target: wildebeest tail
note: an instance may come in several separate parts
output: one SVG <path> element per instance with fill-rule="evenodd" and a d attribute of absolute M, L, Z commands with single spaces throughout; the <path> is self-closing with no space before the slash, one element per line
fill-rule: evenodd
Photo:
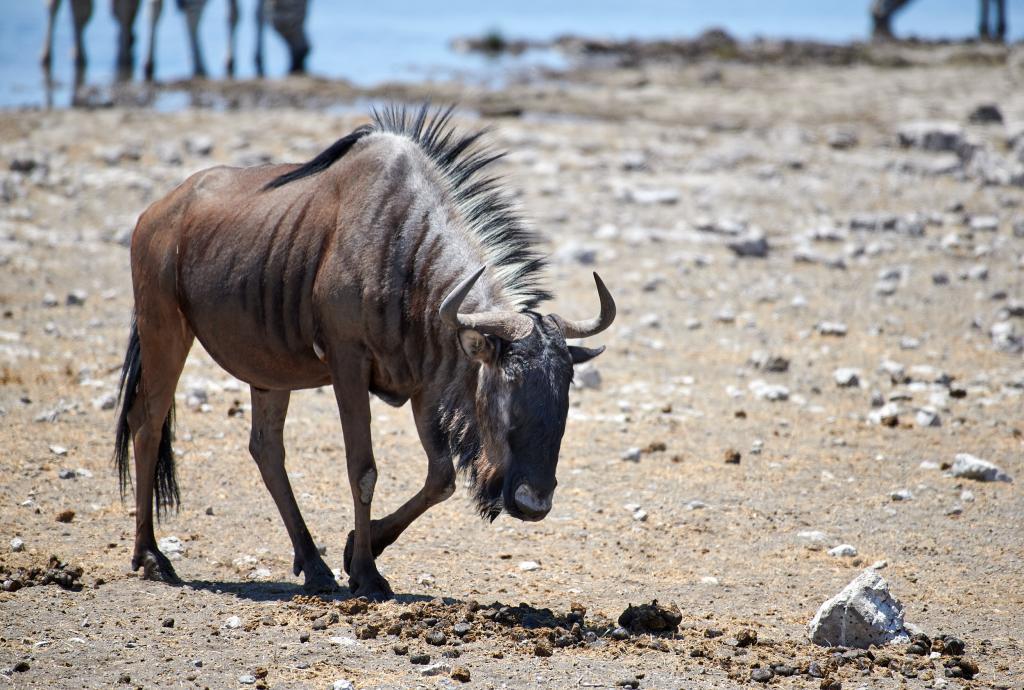
<path fill-rule="evenodd" d="M 128 345 L 119 383 L 119 399 L 120 409 L 117 423 L 114 456 L 119 478 L 122 497 L 131 483 L 130 466 L 130 449 L 132 438 L 128 416 L 138 394 L 141 376 L 141 347 L 135 315 L 133 314 Z M 171 407 L 163 423 L 155 468 L 154 498 L 158 520 L 164 508 L 180 505 L 180 495 L 176 477 L 174 455 L 172 446 L 174 407 L 173 400 Z"/>

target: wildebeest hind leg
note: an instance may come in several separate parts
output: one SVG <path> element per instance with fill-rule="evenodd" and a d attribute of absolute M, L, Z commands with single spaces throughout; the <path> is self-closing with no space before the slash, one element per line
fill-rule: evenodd
<path fill-rule="evenodd" d="M 290 391 L 271 391 L 252 388 L 251 394 L 253 419 L 249 449 L 259 469 L 264 482 L 272 496 L 284 522 L 294 549 L 293 574 L 304 573 L 305 579 L 304 588 L 309 591 L 324 592 L 338 589 L 331 571 L 322 559 L 311 537 L 297 504 L 285 470 L 285 451 L 283 443 L 283 430 L 290 397 Z"/>
<path fill-rule="evenodd" d="M 136 489 L 136 536 L 131 569 L 143 568 L 143 578 L 175 583 L 179 580 L 170 562 L 158 549 L 153 529 L 154 495 L 159 455 L 163 443 L 167 444 L 166 450 L 170 453 L 170 438 L 164 439 L 164 434 L 170 432 L 168 421 L 176 386 L 193 340 L 193 334 L 175 304 L 158 300 L 160 304 L 148 305 L 143 301 L 137 301 L 138 334 L 141 350 L 141 371 L 137 394 L 128 413 L 128 423 L 133 436 Z"/>

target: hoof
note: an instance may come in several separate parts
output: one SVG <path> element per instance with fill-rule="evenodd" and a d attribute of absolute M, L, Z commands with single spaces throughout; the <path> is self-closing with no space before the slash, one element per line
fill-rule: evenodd
<path fill-rule="evenodd" d="M 306 577 L 303 586 L 304 591 L 311 593 L 329 593 L 336 592 L 339 587 L 330 568 L 319 558 L 309 564 L 302 566 L 302 571 Z"/>
<path fill-rule="evenodd" d="M 132 561 L 132 570 L 143 568 L 142 578 L 172 584 L 180 584 L 181 582 L 169 560 L 158 549 L 146 550 L 141 556 L 135 556 Z"/>
<path fill-rule="evenodd" d="M 385 601 L 393 598 L 394 594 L 387 580 L 378 574 L 362 582 L 357 582 L 354 578 L 350 579 L 349 587 L 353 595 L 358 598 L 364 597 L 370 601 L 379 602 Z"/>

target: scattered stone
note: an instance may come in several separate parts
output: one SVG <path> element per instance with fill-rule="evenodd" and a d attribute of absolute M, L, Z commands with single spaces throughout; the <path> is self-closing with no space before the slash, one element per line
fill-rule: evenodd
<path fill-rule="evenodd" d="M 629 631 L 619 625 L 612 630 L 610 634 L 612 638 L 619 641 L 623 641 L 629 638 Z"/>
<path fill-rule="evenodd" d="M 212 152 L 214 147 L 214 142 L 211 137 L 203 135 L 195 135 L 186 138 L 184 142 L 184 148 L 191 155 L 203 157 L 209 156 Z"/>
<path fill-rule="evenodd" d="M 622 453 L 620 457 L 622 460 L 632 462 L 639 462 L 641 458 L 642 452 L 641 448 L 635 447 L 631 447 Z"/>
<path fill-rule="evenodd" d="M 839 368 L 834 371 L 833 376 L 836 383 L 839 387 L 854 387 L 859 386 L 860 381 L 859 374 L 859 370 L 854 368 Z"/>
<path fill-rule="evenodd" d="M 350 681 L 346 679 L 339 679 L 334 681 L 331 687 L 331 690 L 356 690 L 356 686 Z"/>
<path fill-rule="evenodd" d="M 900 146 L 907 148 L 915 148 L 927 151 L 940 152 L 947 151 L 957 153 L 963 149 L 965 144 L 965 136 L 962 128 L 956 122 L 911 122 L 900 127 L 897 134 Z"/>
<path fill-rule="evenodd" d="M 465 666 L 455 666 L 451 672 L 451 678 L 462 683 L 468 683 L 471 679 L 471 673 Z"/>
<path fill-rule="evenodd" d="M 839 322 L 832 322 L 825 321 L 817 323 L 816 328 L 817 332 L 821 335 L 842 337 L 846 335 L 848 330 L 846 324 Z"/>
<path fill-rule="evenodd" d="M 169 535 L 158 540 L 158 547 L 163 554 L 170 560 L 176 560 L 181 558 L 185 552 L 185 546 L 177 536 L 173 535 Z"/>
<path fill-rule="evenodd" d="M 57 514 L 56 521 L 62 523 L 71 523 L 76 515 L 75 511 L 71 509 L 66 509 Z"/>
<path fill-rule="evenodd" d="M 10 540 L 10 550 L 13 552 L 20 552 L 24 550 L 24 542 L 20 537 L 15 537 Z"/>
<path fill-rule="evenodd" d="M 519 570 L 526 572 L 530 572 L 538 570 L 542 567 L 538 562 L 534 561 L 523 561 L 518 564 Z"/>
<path fill-rule="evenodd" d="M 445 634 L 438 630 L 431 630 L 425 637 L 425 641 L 429 644 L 435 646 L 441 646 L 447 643 L 447 638 Z"/>
<path fill-rule="evenodd" d="M 904 642 L 909 639 L 904 625 L 904 612 L 902 604 L 890 594 L 888 583 L 875 570 L 869 569 L 861 573 L 838 594 L 824 603 L 809 624 L 809 636 L 812 642 L 826 646 L 843 646 L 865 649 L 872 645 L 882 646 L 891 642 Z"/>
<path fill-rule="evenodd" d="M 830 147 L 837 150 L 845 150 L 857 146 L 859 142 L 859 138 L 857 134 L 854 130 L 842 128 L 834 130 L 829 133 L 827 138 L 827 142 Z"/>
<path fill-rule="evenodd" d="M 405 656 L 408 654 L 409 648 L 407 644 L 395 644 L 392 648 L 393 654 L 400 656 Z"/>
<path fill-rule="evenodd" d="M 169 628 L 173 628 L 175 624 L 175 619 L 170 617 L 163 619 L 161 623 L 162 627 Z"/>
<path fill-rule="evenodd" d="M 434 676 L 450 674 L 451 670 L 450 664 L 446 662 L 438 662 L 436 663 L 427 665 L 419 672 L 423 676 Z"/>
<path fill-rule="evenodd" d="M 828 555 L 835 557 L 854 557 L 858 555 L 858 551 L 853 545 L 847 544 L 841 544 L 829 550 Z"/>
<path fill-rule="evenodd" d="M 751 670 L 750 677 L 753 680 L 760 683 L 767 683 L 774 677 L 774 673 L 772 669 L 768 667 L 759 667 Z"/>
<path fill-rule="evenodd" d="M 227 618 L 222 627 L 226 629 L 239 629 L 242 625 L 242 621 L 238 615 Z"/>
<path fill-rule="evenodd" d="M 68 293 L 65 303 L 68 306 L 82 306 L 85 304 L 87 297 L 87 293 L 79 288 Z"/>
<path fill-rule="evenodd" d="M 535 645 L 534 650 L 534 655 L 538 657 L 551 657 L 553 653 L 551 646 L 550 645 L 540 642 Z"/>
<path fill-rule="evenodd" d="M 960 453 L 955 456 L 951 471 L 952 476 L 962 478 L 986 482 L 994 481 L 1013 482 L 1012 477 L 996 465 L 992 463 L 967 453 Z"/>
<path fill-rule="evenodd" d="M 937 411 L 931 407 L 922 407 L 916 412 L 915 419 L 916 425 L 923 428 L 932 427 L 937 427 L 941 426 L 941 420 Z"/>
<path fill-rule="evenodd" d="M 679 609 L 674 605 L 667 607 L 658 604 L 657 600 L 653 600 L 650 604 L 643 604 L 636 606 L 630 605 L 618 616 L 618 624 L 634 633 L 649 633 L 672 632 L 676 631 L 682 619 Z"/>
<path fill-rule="evenodd" d="M 789 370 L 790 362 L 788 358 L 763 351 L 757 351 L 752 354 L 749 360 L 754 367 L 763 371 L 775 373 L 783 373 Z"/>
<path fill-rule="evenodd" d="M 758 230 L 750 232 L 744 236 L 736 239 L 727 243 L 728 248 L 738 257 L 744 257 L 763 258 L 767 257 L 770 249 L 767 239 L 764 233 Z"/>
<path fill-rule="evenodd" d="M 899 423 L 899 415 L 901 411 L 899 405 L 894 402 L 890 402 L 875 410 L 872 410 L 868 415 L 868 421 L 873 424 L 889 427 L 896 427 Z"/>
<path fill-rule="evenodd" d="M 897 502 L 908 501 L 913 499 L 913 493 L 908 489 L 899 489 L 901 490 L 894 491 L 890 493 L 890 497 L 892 501 Z"/>
<path fill-rule="evenodd" d="M 414 654 L 409 656 L 409 660 L 411 664 L 418 665 L 424 665 L 429 664 L 430 660 L 430 656 L 427 654 Z"/>
<path fill-rule="evenodd" d="M 990 103 L 983 103 L 975 107 L 968 116 L 968 121 L 973 124 L 1002 124 L 1004 121 L 1001 111 L 997 105 Z"/>
<path fill-rule="evenodd" d="M 821 531 L 814 530 L 810 531 L 799 531 L 795 537 L 803 543 L 805 548 L 809 550 L 819 551 L 824 549 L 826 544 L 830 541 L 829 535 Z"/>
<path fill-rule="evenodd" d="M 741 454 L 738 450 L 730 448 L 726 450 L 724 456 L 724 460 L 726 464 L 740 464 L 741 460 Z"/>
<path fill-rule="evenodd" d="M 785 386 L 780 384 L 770 384 L 762 380 L 754 380 L 748 386 L 757 398 L 773 402 L 785 401 L 789 399 L 790 393 L 789 389 Z"/>

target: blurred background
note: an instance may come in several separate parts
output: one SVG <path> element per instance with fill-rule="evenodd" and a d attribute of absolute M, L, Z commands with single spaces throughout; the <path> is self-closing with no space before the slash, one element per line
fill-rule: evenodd
<path fill-rule="evenodd" d="M 712 3 L 695 0 L 526 0 L 507 1 L 449 0 L 436 4 L 412 0 L 382 0 L 370 3 L 339 0 L 311 0 L 305 26 L 312 49 L 306 67 L 316 76 L 345 79 L 363 87 L 389 81 L 455 78 L 483 82 L 500 79 L 510 67 L 559 66 L 561 58 L 555 51 L 536 50 L 494 58 L 452 49 L 453 38 L 491 34 L 514 40 L 547 40 L 566 33 L 591 37 L 652 39 L 693 36 L 710 27 L 720 27 L 737 38 L 780 37 L 844 42 L 869 39 L 871 32 L 870 0 L 720 0 Z M 46 104 L 46 83 L 39 59 L 46 31 L 47 11 L 44 0 L 0 0 L 0 107 L 39 106 Z M 976 0 L 915 0 L 893 16 L 892 29 L 897 36 L 933 39 L 962 39 L 977 36 L 979 4 Z M 185 19 L 175 0 L 167 0 L 158 26 L 155 79 L 164 82 L 190 77 L 192 69 Z M 114 79 L 118 31 L 109 0 L 97 0 L 83 39 L 88 61 L 85 84 L 106 84 Z M 70 2 L 63 2 L 55 19 L 52 69 L 54 105 L 66 104 L 75 73 L 71 55 L 73 40 Z M 227 0 L 208 0 L 198 28 L 210 78 L 223 78 L 227 35 Z M 256 0 L 239 0 L 236 78 L 254 77 L 253 57 L 256 41 Z M 289 56 L 285 42 L 269 27 L 266 32 L 266 76 L 279 77 L 288 72 Z M 135 23 L 135 79 L 140 78 L 148 33 L 148 2 L 142 1 Z M 1024 0 L 1007 0 L 1008 41 L 1024 37 Z"/>

